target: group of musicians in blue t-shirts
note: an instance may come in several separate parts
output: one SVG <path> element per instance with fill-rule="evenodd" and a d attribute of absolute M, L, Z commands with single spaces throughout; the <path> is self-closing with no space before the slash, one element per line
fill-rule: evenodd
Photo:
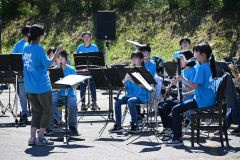
<path fill-rule="evenodd" d="M 60 46 L 53 50 L 48 55 L 40 44 L 44 38 L 45 32 L 41 26 L 36 25 L 26 26 L 22 29 L 23 39 L 16 43 L 11 53 L 21 53 L 24 64 L 24 75 L 22 85 L 19 85 L 19 94 L 22 110 L 22 117 L 27 119 L 27 94 L 32 108 L 31 136 L 28 142 L 29 145 L 49 145 L 54 144 L 44 136 L 46 129 L 52 129 L 61 119 L 61 111 L 58 107 L 60 102 L 66 104 L 65 94 L 67 91 L 67 103 L 69 107 L 69 128 L 73 133 L 78 134 L 77 115 L 78 111 L 76 90 L 72 88 L 67 90 L 63 89 L 58 89 L 52 90 L 50 79 L 48 73 L 48 68 L 50 67 L 63 69 L 64 76 L 77 74 L 75 69 L 69 63 L 68 53 Z M 162 140 L 169 146 L 178 146 L 183 145 L 182 134 L 182 113 L 188 111 L 191 117 L 191 109 L 213 107 L 216 100 L 216 92 L 213 80 L 216 74 L 215 62 L 211 47 L 208 43 L 200 43 L 194 47 L 193 52 L 189 49 L 191 42 L 187 37 L 180 40 L 181 51 L 174 53 L 174 60 L 180 59 L 180 62 L 182 70 L 181 75 L 177 75 L 171 84 L 175 84 L 180 81 L 183 83 L 182 94 L 184 98 L 181 104 L 178 99 L 167 99 L 159 103 L 159 112 L 163 125 L 163 136 Z M 126 95 L 117 99 L 115 103 L 115 108 L 114 112 L 116 121 L 113 127 L 108 131 L 112 133 L 125 131 L 122 126 L 122 105 L 127 104 L 131 115 L 130 132 L 139 132 L 139 126 L 140 115 L 139 104 L 149 103 L 151 91 L 149 91 L 141 85 L 135 83 L 128 73 L 123 80 L 126 92 Z M 139 46 L 137 51 L 131 53 L 131 62 L 133 67 L 142 67 L 149 71 L 152 76 L 156 78 L 156 64 L 150 60 L 151 50 L 149 45 Z M 87 110 L 89 106 L 93 111 L 98 109 L 96 92 L 96 88 L 93 78 L 80 84 L 81 110 Z M 99 52 L 98 46 L 91 43 L 92 33 L 88 31 L 82 33 L 81 37 L 85 43 L 79 45 L 76 50 L 76 54 L 81 54 L 93 52 Z M 91 92 L 92 102 L 91 106 L 86 105 L 85 98 L 86 88 L 88 84 Z"/>

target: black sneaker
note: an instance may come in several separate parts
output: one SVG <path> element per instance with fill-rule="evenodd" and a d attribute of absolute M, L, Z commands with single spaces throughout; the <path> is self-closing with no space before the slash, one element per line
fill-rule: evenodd
<path fill-rule="evenodd" d="M 162 139 L 160 139 L 164 142 L 167 142 L 172 140 L 173 138 L 173 134 L 163 134 Z"/>
<path fill-rule="evenodd" d="M 84 103 L 82 103 L 81 108 L 82 111 L 87 111 L 88 108 L 86 104 Z"/>
<path fill-rule="evenodd" d="M 72 134 L 78 136 L 79 134 L 77 128 L 73 126 L 69 126 L 69 128 Z"/>
<path fill-rule="evenodd" d="M 235 129 L 231 132 L 233 135 L 239 135 L 240 133 L 240 128 L 239 127 Z"/>
<path fill-rule="evenodd" d="M 121 125 L 114 124 L 113 128 L 108 130 L 110 133 L 119 133 L 124 131 L 124 130 L 121 126 Z"/>
<path fill-rule="evenodd" d="M 165 145 L 168 146 L 174 146 L 172 147 L 179 146 L 183 146 L 184 144 L 182 139 L 172 139 L 172 140 L 166 143 Z"/>
<path fill-rule="evenodd" d="M 139 132 L 139 128 L 138 125 L 131 122 L 130 124 L 131 126 L 130 132 L 135 133 Z"/>
<path fill-rule="evenodd" d="M 22 114 L 24 115 L 21 115 L 20 119 L 20 123 L 28 124 L 27 123 L 28 121 L 27 114 Z"/>

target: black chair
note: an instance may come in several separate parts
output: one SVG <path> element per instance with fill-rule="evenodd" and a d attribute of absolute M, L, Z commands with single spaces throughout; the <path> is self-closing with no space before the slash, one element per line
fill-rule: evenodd
<path fill-rule="evenodd" d="M 194 131 L 197 130 L 197 143 L 199 144 L 200 135 L 200 131 L 202 130 L 211 131 L 219 131 L 220 137 L 220 139 L 222 147 L 224 147 L 223 136 L 224 133 L 225 137 L 225 138 L 227 146 L 229 146 L 227 129 L 226 120 L 227 104 L 226 106 L 225 99 L 225 91 L 227 79 L 227 77 L 228 76 L 224 75 L 219 85 L 217 92 L 217 98 L 215 107 L 210 109 L 199 109 L 195 110 L 195 114 L 192 115 L 191 120 L 191 146 L 194 147 Z M 216 120 L 217 124 L 215 125 L 212 124 L 208 125 L 202 125 L 201 123 L 201 119 L 207 119 Z"/>

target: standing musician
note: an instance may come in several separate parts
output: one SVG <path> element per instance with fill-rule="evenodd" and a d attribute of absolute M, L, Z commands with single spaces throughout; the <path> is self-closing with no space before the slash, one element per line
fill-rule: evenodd
<path fill-rule="evenodd" d="M 181 75 L 178 76 L 176 80 L 181 81 L 187 85 L 191 90 L 191 91 L 184 93 L 184 96 L 189 96 L 187 95 L 193 94 L 192 93 L 194 89 L 194 98 L 183 102 L 174 106 L 171 112 L 172 116 L 172 125 L 173 137 L 170 141 L 165 144 L 168 146 L 179 146 L 183 145 L 182 134 L 182 113 L 185 112 L 190 109 L 205 108 L 213 108 L 216 102 L 216 89 L 214 85 L 213 78 L 217 77 L 217 71 L 216 69 L 214 55 L 212 54 L 212 50 L 209 44 L 205 43 L 199 43 L 195 48 L 196 56 L 200 64 L 193 81 L 192 83 Z"/>
<path fill-rule="evenodd" d="M 75 89 L 71 88 L 70 87 L 67 91 L 67 103 L 69 110 L 69 128 L 73 134 L 74 134 L 78 135 L 77 124 L 77 112 L 78 114 L 77 103 L 76 93 Z M 58 92 L 53 92 L 52 96 L 54 112 L 53 117 L 53 124 L 57 125 L 60 120 L 61 120 L 61 113 L 57 106 L 59 100 L 60 101 L 65 105 L 66 105 L 66 97 L 64 97 L 65 95 L 65 89 L 60 89 L 60 91 Z M 71 66 L 67 64 L 68 55 L 66 51 L 64 50 L 58 54 L 57 63 L 57 65 L 53 68 L 62 68 L 63 70 L 64 76 L 72 75 L 76 75 L 76 70 Z"/>
<path fill-rule="evenodd" d="M 18 84 L 18 93 L 20 101 L 22 112 L 21 110 L 20 121 L 21 122 L 27 123 L 28 112 L 27 107 L 27 96 L 24 87 L 24 83 L 21 79 L 17 80 L 21 83 Z M 28 43 L 28 35 L 30 30 L 30 26 L 24 26 L 22 29 L 22 34 L 23 38 L 17 42 L 14 46 L 12 50 L 12 54 L 21 54 L 23 53 L 24 45 L 25 47 Z"/>
<path fill-rule="evenodd" d="M 137 112 L 136 105 L 139 104 L 145 103 L 148 99 L 148 90 L 134 83 L 128 74 L 127 73 L 123 82 L 125 84 L 125 88 L 127 92 L 127 94 L 120 99 L 118 99 L 115 103 L 115 115 L 116 121 L 112 129 L 111 129 L 108 131 L 114 133 L 118 132 L 122 132 L 123 130 L 122 126 L 121 125 L 121 121 L 122 117 L 121 112 L 121 105 L 123 104 L 127 104 L 129 108 L 131 117 L 131 127 L 130 131 L 132 132 L 136 132 L 138 131 L 137 118 Z M 142 52 L 135 52 L 131 54 L 131 56 L 132 64 L 137 67 L 144 67 L 144 57 Z"/>
<path fill-rule="evenodd" d="M 183 38 L 181 38 L 179 42 L 179 44 L 181 48 L 180 50 L 175 52 L 173 56 L 173 60 L 176 61 L 181 51 L 188 50 L 190 49 L 191 42 L 189 38 L 185 37 Z"/>
<path fill-rule="evenodd" d="M 159 112 L 162 122 L 163 126 L 163 130 L 162 132 L 163 136 L 162 141 L 168 141 L 171 139 L 172 131 L 172 118 L 170 115 L 172 108 L 180 102 L 175 98 L 171 99 L 165 100 L 164 101 L 159 103 Z M 193 82 L 196 72 L 195 67 L 194 69 L 195 62 L 193 59 L 193 53 L 189 50 L 184 50 L 186 51 L 182 51 L 179 55 L 181 67 L 182 68 L 181 75 L 187 80 L 191 82 Z M 192 88 L 188 87 L 186 83 L 183 83 L 182 94 L 183 94 L 190 91 L 191 89 Z M 176 78 L 174 78 L 173 81 L 169 87 L 168 86 L 167 92 L 169 92 L 171 87 L 171 85 L 175 85 L 177 82 Z M 183 101 L 186 101 L 193 98 L 193 95 L 189 95 L 185 97 L 184 96 Z"/>
<path fill-rule="evenodd" d="M 91 43 L 92 36 L 93 36 L 91 32 L 90 31 L 86 31 L 82 33 L 81 38 L 83 39 L 84 43 L 85 44 L 81 44 L 77 47 L 76 52 L 77 54 L 81 54 L 95 52 L 99 52 L 99 51 L 98 47 L 94 44 Z M 82 105 L 81 106 L 81 110 L 87 110 L 88 108 L 88 107 L 85 103 L 85 98 L 86 88 L 88 84 L 88 80 L 84 81 L 85 82 L 80 83 L 80 93 Z M 97 110 L 98 108 L 96 101 L 97 103 L 96 91 L 96 87 L 93 79 L 91 77 L 90 82 L 90 89 L 92 97 L 92 102 L 93 102 L 91 106 L 92 106 L 91 109 L 93 110 Z"/>
<path fill-rule="evenodd" d="M 48 69 L 53 63 L 57 57 L 57 53 L 58 53 L 62 50 L 62 46 L 58 47 L 52 59 L 48 58 L 43 47 L 39 43 L 44 39 L 45 33 L 42 27 L 38 25 L 32 25 L 30 29 L 29 44 L 24 47 L 23 54 L 23 58 L 22 56 L 24 67 L 24 85 L 26 93 L 28 93 L 28 97 L 32 107 L 31 135 L 28 142 L 28 145 L 51 145 L 54 143 L 47 139 L 44 135 L 46 128 L 50 128 L 53 110 L 52 107 L 51 84 L 50 79 L 48 73 Z M 36 135 L 37 129 L 39 129 L 37 138 Z"/>

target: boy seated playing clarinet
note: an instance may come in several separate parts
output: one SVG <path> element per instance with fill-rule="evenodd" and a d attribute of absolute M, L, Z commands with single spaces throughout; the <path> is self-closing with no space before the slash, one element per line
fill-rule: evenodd
<path fill-rule="evenodd" d="M 78 114 L 77 103 L 76 93 L 75 89 L 71 88 L 68 88 L 67 91 L 67 103 L 69 110 L 69 128 L 73 134 L 74 134 L 78 135 L 77 124 L 77 112 Z M 63 104 L 64 105 L 66 105 L 65 90 L 66 89 L 60 89 L 59 91 L 55 92 L 53 92 L 52 96 L 54 111 L 53 120 L 53 124 L 56 123 L 54 124 L 58 123 L 61 118 L 61 113 L 57 106 L 60 100 Z M 76 70 L 71 66 L 67 64 L 68 55 L 66 51 L 63 51 L 58 54 L 57 63 L 57 65 L 53 68 L 62 68 L 63 70 L 64 76 L 72 75 L 76 75 Z"/>

